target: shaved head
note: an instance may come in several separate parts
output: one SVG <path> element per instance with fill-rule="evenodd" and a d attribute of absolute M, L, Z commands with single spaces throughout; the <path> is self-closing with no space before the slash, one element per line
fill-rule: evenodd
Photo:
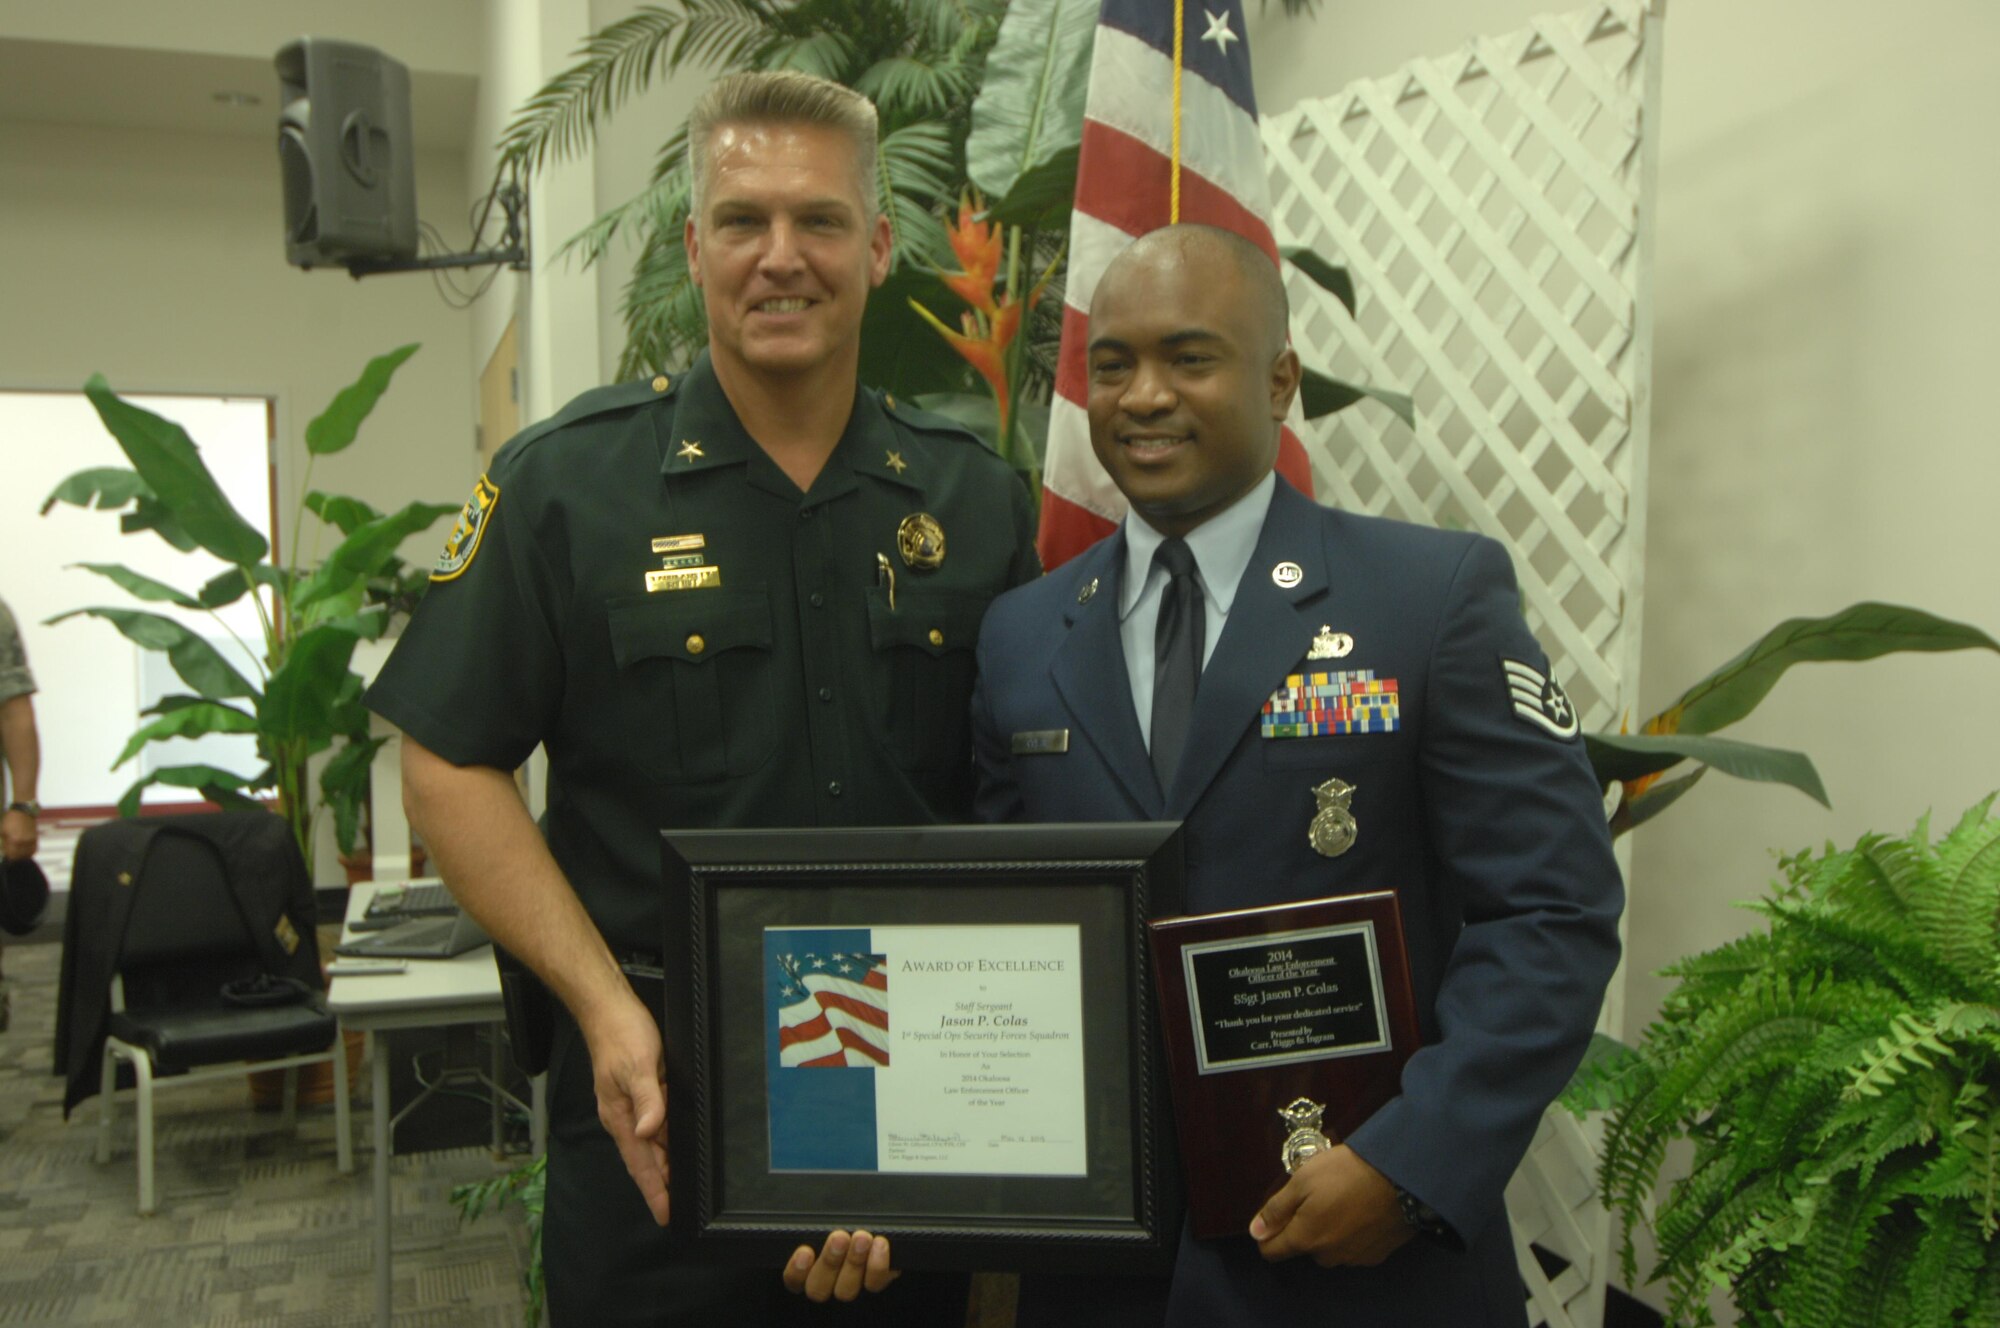
<path fill-rule="evenodd" d="M 1195 272 L 1211 270 L 1218 263 L 1228 263 L 1241 279 L 1241 294 L 1251 304 L 1250 321 L 1268 337 L 1267 349 L 1274 357 L 1287 345 L 1289 326 L 1288 300 L 1280 271 L 1269 255 L 1240 234 L 1215 226 L 1197 223 L 1181 223 L 1156 229 L 1134 241 L 1107 264 L 1093 296 L 1093 309 L 1105 287 L 1123 279 L 1128 271 L 1144 268 L 1177 268 Z"/>
<path fill-rule="evenodd" d="M 1300 384 L 1300 360 L 1287 344 L 1287 303 L 1278 270 L 1267 254 L 1233 233 L 1207 226 L 1181 225 L 1152 232 L 1133 243 L 1107 265 L 1092 295 L 1089 327 L 1087 408 L 1094 452 L 1135 513 L 1164 536 L 1184 535 L 1240 500 L 1271 475 L 1285 419 Z"/>

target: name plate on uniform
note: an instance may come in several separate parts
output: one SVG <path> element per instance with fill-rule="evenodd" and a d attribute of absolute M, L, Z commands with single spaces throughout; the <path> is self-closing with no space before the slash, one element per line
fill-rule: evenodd
<path fill-rule="evenodd" d="M 1165 1044 L 1186 1174 L 1190 1224 L 1196 1238 L 1242 1234 L 1261 1205 L 1286 1179 L 1288 1163 L 1341 1140 L 1399 1090 L 1401 1068 L 1418 1045 L 1417 1023 L 1396 897 L 1389 891 L 1199 916 L 1163 919 L 1150 924 Z M 1300 1099 L 1319 1110 L 1316 1129 L 1297 1120 Z"/>
<path fill-rule="evenodd" d="M 719 567 L 715 565 L 677 567 L 648 572 L 644 578 L 647 592 L 676 591 L 703 588 L 718 588 L 722 584 Z"/>

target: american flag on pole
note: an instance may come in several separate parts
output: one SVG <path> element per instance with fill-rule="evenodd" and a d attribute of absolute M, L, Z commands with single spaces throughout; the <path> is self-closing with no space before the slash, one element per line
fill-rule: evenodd
<path fill-rule="evenodd" d="M 781 1066 L 803 1068 L 871 1067 L 889 1065 L 888 971 L 886 955 L 858 953 L 781 953 L 774 957 L 781 973 L 779 1021 L 779 1057 Z"/>
<path fill-rule="evenodd" d="M 1087 417 L 1087 315 L 1093 292 L 1106 264 L 1133 238 L 1175 221 L 1202 222 L 1241 233 L 1279 261 L 1269 222 L 1269 199 L 1240 0 L 1103 0 L 1095 38 L 1072 221 L 1062 338 L 1045 464 L 1043 504 L 1038 544 L 1044 566 L 1052 569 L 1114 530 L 1127 506 L 1091 450 Z M 1297 404 L 1281 442 L 1276 469 L 1296 487 L 1312 495 L 1310 467 L 1298 436 Z"/>

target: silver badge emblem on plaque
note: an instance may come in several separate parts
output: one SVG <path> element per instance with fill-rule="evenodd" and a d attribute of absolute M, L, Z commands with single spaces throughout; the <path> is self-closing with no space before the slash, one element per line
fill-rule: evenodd
<path fill-rule="evenodd" d="M 1291 1174 L 1308 1159 L 1332 1147 L 1331 1140 L 1320 1130 L 1324 1106 L 1302 1096 L 1286 1106 L 1278 1109 L 1278 1113 L 1290 1131 L 1282 1144 L 1281 1157 L 1286 1173 Z"/>

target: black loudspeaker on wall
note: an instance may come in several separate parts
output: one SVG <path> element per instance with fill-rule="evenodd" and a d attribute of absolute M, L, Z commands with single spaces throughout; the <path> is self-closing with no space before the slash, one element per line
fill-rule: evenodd
<path fill-rule="evenodd" d="M 373 48 L 353 43 L 307 37 L 284 45 L 274 58 L 284 92 L 279 131 L 288 263 L 303 268 L 342 264 L 351 260 L 411 258 L 418 244 L 408 68 Z"/>

